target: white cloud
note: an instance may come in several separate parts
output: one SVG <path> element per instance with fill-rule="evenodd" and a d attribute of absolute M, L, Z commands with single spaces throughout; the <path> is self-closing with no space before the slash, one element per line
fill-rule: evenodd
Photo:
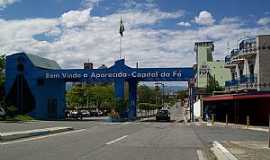
<path fill-rule="evenodd" d="M 265 34 L 270 33 L 270 28 L 266 27 L 248 28 L 249 27 L 242 28 L 240 23 L 236 22 L 232 23 L 215 24 L 209 26 L 199 27 L 198 29 L 188 28 L 184 30 L 158 29 L 151 29 L 151 27 L 143 27 L 146 25 L 152 25 L 166 19 L 183 17 L 182 11 L 174 12 L 163 12 L 157 9 L 148 11 L 134 10 L 126 10 L 102 17 L 96 17 L 89 15 L 91 9 L 76 11 L 70 11 L 55 19 L 44 19 L 6 20 L 0 20 L 0 49 L 6 54 L 24 50 L 29 53 L 36 54 L 48 58 L 56 60 L 62 67 L 69 68 L 80 68 L 84 62 L 88 59 L 93 62 L 96 67 L 102 64 L 109 66 L 119 57 L 119 18 L 123 16 L 125 28 L 124 36 L 122 40 L 122 53 L 126 58 L 127 64 L 134 67 L 138 60 L 140 67 L 175 67 L 192 66 L 195 62 L 194 43 L 198 41 L 211 40 L 215 41 L 215 57 L 224 59 L 227 41 L 235 45 L 243 32 L 247 32 L 253 35 L 262 33 Z M 32 36 L 43 33 L 50 38 L 57 36 L 57 39 L 53 41 L 38 41 Z"/>
<path fill-rule="evenodd" d="M 58 20 L 54 19 L 45 19 L 40 18 L 36 19 L 16 20 L 0 20 L 0 47 L 3 53 L 9 53 L 26 50 L 31 50 L 31 49 L 36 47 L 35 44 L 39 44 L 41 42 L 36 41 L 33 39 L 33 35 L 47 32 L 54 29 L 54 27 L 58 24 Z"/>
<path fill-rule="evenodd" d="M 86 8 L 93 8 L 95 4 L 96 5 L 99 5 L 99 2 L 103 1 L 101 0 L 83 0 L 82 2 L 82 6 Z"/>
<path fill-rule="evenodd" d="M 153 9 L 148 11 L 134 10 L 125 10 L 118 13 L 113 14 L 107 17 L 109 21 L 110 20 L 119 22 L 120 17 L 123 17 L 123 20 L 127 22 L 130 26 L 134 27 L 138 25 L 147 24 L 154 24 L 164 19 L 173 19 L 178 18 L 183 16 L 184 12 L 181 10 L 174 12 L 163 12 L 157 9 Z"/>
<path fill-rule="evenodd" d="M 239 17 L 225 17 L 221 20 L 220 24 L 230 24 L 237 23 L 238 24 L 243 23 L 243 19 L 242 21 Z"/>
<path fill-rule="evenodd" d="M 213 25 L 215 21 L 215 19 L 213 18 L 211 13 L 207 11 L 202 11 L 200 12 L 198 18 L 196 15 L 195 20 L 195 21 L 197 24 L 204 25 Z"/>
<path fill-rule="evenodd" d="M 88 21 L 90 17 L 90 13 L 91 9 L 87 9 L 80 11 L 76 11 L 72 10 L 63 14 L 61 18 L 62 24 L 66 27 L 76 27 L 85 25 Z"/>
<path fill-rule="evenodd" d="M 192 25 L 188 22 L 180 22 L 178 23 L 177 24 L 177 25 L 187 27 L 191 26 Z"/>
<path fill-rule="evenodd" d="M 270 17 L 263 17 L 265 18 L 261 18 L 256 22 L 260 25 L 266 25 L 270 24 Z"/>
<path fill-rule="evenodd" d="M 1 10 L 7 7 L 7 6 L 17 2 L 21 0 L 0 0 L 0 10 Z"/>

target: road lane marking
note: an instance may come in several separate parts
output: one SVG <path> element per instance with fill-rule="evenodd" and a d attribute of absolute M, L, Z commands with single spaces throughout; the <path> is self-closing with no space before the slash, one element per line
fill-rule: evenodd
<path fill-rule="evenodd" d="M 230 152 L 221 144 L 217 141 L 215 141 L 213 142 L 213 146 L 212 151 L 213 149 L 214 153 L 218 159 L 229 160 L 237 160 L 237 158 Z"/>
<path fill-rule="evenodd" d="M 206 159 L 202 151 L 201 150 L 197 150 L 198 159 L 201 160 L 206 160 Z"/>
<path fill-rule="evenodd" d="M 81 132 L 87 130 L 85 129 L 79 129 L 81 130 L 66 131 L 68 132 L 57 133 L 46 135 L 41 136 L 37 136 L 29 138 L 25 138 L 11 141 L 5 142 L 0 142 L 0 145 L 5 145 L 18 143 L 30 141 L 45 139 L 49 137 L 62 135 L 76 133 Z"/>
<path fill-rule="evenodd" d="M 114 140 L 110 141 L 105 144 L 109 145 L 115 143 L 121 140 L 126 138 L 128 135 L 127 135 L 120 137 Z"/>

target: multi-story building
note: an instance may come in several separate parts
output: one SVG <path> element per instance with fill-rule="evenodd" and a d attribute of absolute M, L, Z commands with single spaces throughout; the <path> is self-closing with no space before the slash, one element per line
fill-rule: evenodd
<path fill-rule="evenodd" d="M 196 82 L 195 86 L 199 89 L 206 89 L 210 78 L 212 78 L 216 81 L 218 82 L 219 86 L 224 87 L 225 85 L 225 81 L 229 80 L 230 78 L 230 70 L 226 68 L 224 68 L 225 62 L 221 60 L 217 60 L 215 61 L 213 60 L 213 56 L 212 54 L 214 50 L 214 43 L 212 42 L 197 42 L 195 43 L 195 47 L 194 49 L 196 53 L 196 63 L 197 63 L 196 67 L 197 71 L 196 78 Z"/>
<path fill-rule="evenodd" d="M 226 81 L 226 91 L 246 90 L 263 91 L 270 91 L 270 35 L 259 35 L 252 38 L 247 38 L 240 41 L 238 48 L 232 50 L 230 55 L 226 56 L 225 59 L 226 64 L 225 67 L 230 69 L 231 73 L 231 79 L 228 81 Z"/>
<path fill-rule="evenodd" d="M 194 112 L 196 117 L 202 117 L 203 113 L 199 114 L 195 114 L 199 112 L 197 111 L 203 111 L 201 99 L 205 96 L 211 94 L 208 89 L 208 85 L 211 89 L 210 85 L 214 83 L 211 82 L 218 83 L 219 87 L 223 87 L 225 86 L 225 82 L 230 79 L 230 70 L 224 67 L 225 63 L 225 61 L 219 60 L 214 61 L 213 59 L 214 43 L 210 41 L 211 42 L 197 42 L 196 41 L 194 50 L 196 53 L 196 63 L 194 67 L 196 71 L 195 78 L 191 81 L 189 81 L 189 105 L 190 107 L 194 106 L 193 110 Z M 191 114 L 189 118 L 194 119 L 194 114 Z M 195 87 L 195 91 L 194 93 L 193 87 Z"/>

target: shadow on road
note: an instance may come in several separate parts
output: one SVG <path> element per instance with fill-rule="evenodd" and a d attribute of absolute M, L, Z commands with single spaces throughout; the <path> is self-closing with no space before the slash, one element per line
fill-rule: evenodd
<path fill-rule="evenodd" d="M 176 120 L 172 120 L 168 121 L 164 120 L 165 121 L 157 121 L 154 119 L 147 119 L 149 120 L 144 120 L 139 122 L 165 122 L 169 123 L 176 122 Z"/>

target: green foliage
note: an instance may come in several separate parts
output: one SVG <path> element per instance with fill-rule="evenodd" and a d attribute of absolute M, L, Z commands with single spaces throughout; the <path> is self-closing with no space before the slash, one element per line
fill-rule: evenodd
<path fill-rule="evenodd" d="M 165 95 L 162 95 L 162 89 L 159 86 L 151 87 L 144 85 L 140 85 L 142 86 L 138 86 L 138 103 L 144 103 L 155 104 L 159 106 L 161 106 L 162 102 L 162 96 L 163 96 L 164 100 L 164 103 L 169 103 L 171 105 L 175 104 L 177 100 L 176 97 L 173 97 L 165 94 Z"/>
<path fill-rule="evenodd" d="M 7 106 L 6 110 L 7 114 L 8 115 L 12 117 L 14 117 L 18 110 L 15 106 L 11 105 L 12 106 Z"/>
<path fill-rule="evenodd" d="M 84 86 L 80 85 L 76 85 L 71 88 L 66 94 L 66 98 L 69 108 L 88 107 L 105 108 L 111 108 L 113 107 L 115 103 L 114 98 L 114 91 L 112 85 L 108 84 L 104 85 L 86 85 Z"/>
<path fill-rule="evenodd" d="M 14 120 L 19 121 L 29 121 L 34 119 L 30 116 L 28 115 L 27 115 L 18 115 L 14 117 Z"/>
<path fill-rule="evenodd" d="M 9 121 L 27 121 L 34 120 L 31 116 L 27 115 L 18 115 L 11 117 L 12 116 L 0 117 L 0 120 Z"/>
<path fill-rule="evenodd" d="M 177 98 L 181 100 L 182 100 L 188 97 L 188 91 L 186 90 L 181 90 L 183 91 L 178 91 L 177 94 Z"/>
<path fill-rule="evenodd" d="M 221 91 L 225 89 L 219 85 L 218 81 L 216 81 L 215 77 L 213 77 L 210 73 L 208 76 L 208 80 L 207 91 L 208 93 L 212 93 L 214 91 Z"/>
<path fill-rule="evenodd" d="M 119 99 L 115 101 L 115 111 L 119 113 L 122 113 L 126 111 L 128 105 L 128 101 L 123 99 Z"/>
<path fill-rule="evenodd" d="M 156 87 L 155 89 L 145 85 L 140 85 L 142 86 L 138 86 L 138 93 L 137 91 L 138 95 L 139 103 L 146 103 L 157 104 L 155 103 L 161 104 L 162 95 L 160 90 L 159 87 Z"/>
<path fill-rule="evenodd" d="M 139 109 L 142 110 L 150 110 L 159 109 L 159 106 L 155 104 L 147 103 L 139 103 L 138 106 Z"/>
<path fill-rule="evenodd" d="M 98 108 L 115 109 L 116 112 L 120 113 L 120 111 L 125 111 L 128 105 L 128 103 L 127 98 L 120 100 L 115 99 L 114 90 L 112 85 L 110 84 L 99 84 L 97 85 L 74 85 L 66 94 L 66 100 L 69 108 L 71 109 L 83 107 L 84 108 L 89 107 L 87 108 L 93 107 Z M 159 87 L 154 88 L 144 85 L 140 85 L 142 86 L 138 86 L 138 103 L 154 104 L 157 105 L 155 108 L 158 106 L 161 106 L 162 98 L 162 94 Z M 168 103 L 173 104 L 176 102 L 176 99 L 168 96 L 164 95 L 164 101 Z M 153 108 L 153 106 L 148 106 L 148 108 Z M 124 91 L 128 93 L 128 90 Z M 128 97 L 127 94 L 125 97 Z"/>

